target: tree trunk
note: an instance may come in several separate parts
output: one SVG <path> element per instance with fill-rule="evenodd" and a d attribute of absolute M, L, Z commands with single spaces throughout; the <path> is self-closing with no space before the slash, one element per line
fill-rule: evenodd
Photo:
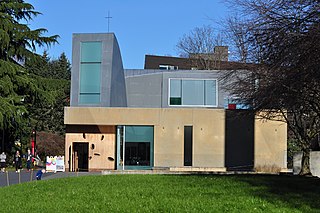
<path fill-rule="evenodd" d="M 303 149 L 302 152 L 301 169 L 300 173 L 298 174 L 301 175 L 313 175 L 311 174 L 310 165 L 310 149 Z"/>

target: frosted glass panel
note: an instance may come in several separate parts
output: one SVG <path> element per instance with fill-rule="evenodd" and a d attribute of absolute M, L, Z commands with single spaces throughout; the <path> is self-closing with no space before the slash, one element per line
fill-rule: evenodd
<path fill-rule="evenodd" d="M 101 55 L 102 43 L 100 42 L 82 42 L 81 45 L 81 61 L 82 63 L 91 62 L 101 62 Z"/>
<path fill-rule="evenodd" d="M 204 81 L 202 80 L 183 80 L 182 83 L 182 105 L 204 105 Z"/>
<path fill-rule="evenodd" d="M 171 79 L 170 82 L 170 97 L 181 97 L 181 81 L 180 79 L 176 80 L 178 79 Z"/>
<path fill-rule="evenodd" d="M 81 64 L 80 73 L 80 93 L 100 93 L 100 73 L 101 65 L 99 64 Z"/>
<path fill-rule="evenodd" d="M 79 103 L 84 104 L 99 104 L 100 102 L 100 94 L 80 94 L 79 99 Z"/>
<path fill-rule="evenodd" d="M 217 80 L 194 79 L 188 80 L 190 79 L 170 79 L 170 83 L 169 105 L 174 106 L 174 105 L 191 106 L 217 106 Z"/>
<path fill-rule="evenodd" d="M 205 80 L 205 105 L 210 105 L 215 106 L 216 104 L 216 81 L 214 80 Z"/>

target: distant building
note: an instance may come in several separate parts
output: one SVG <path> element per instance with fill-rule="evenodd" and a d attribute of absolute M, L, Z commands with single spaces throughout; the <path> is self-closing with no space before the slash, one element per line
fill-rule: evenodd
<path fill-rule="evenodd" d="M 260 166 L 286 168 L 286 153 L 287 145 L 286 141 L 287 127 L 284 123 L 273 121 L 262 122 L 253 113 L 240 117 L 240 110 L 231 110 L 225 109 L 225 104 L 228 94 L 219 80 L 221 73 L 217 70 L 198 70 L 184 69 L 183 60 L 179 58 L 146 56 L 146 69 L 137 70 L 123 69 L 120 51 L 115 35 L 111 33 L 105 34 L 73 34 L 73 47 L 71 87 L 71 100 L 70 107 L 65 107 L 66 141 L 66 168 L 71 171 L 139 169 L 166 169 L 178 171 L 205 171 L 250 170 Z M 221 60 L 221 64 L 230 62 Z M 175 63 L 168 63 L 171 59 Z M 152 59 L 157 59 L 156 64 Z"/>
<path fill-rule="evenodd" d="M 228 62 L 228 46 L 219 46 L 215 48 L 215 52 L 211 54 L 190 54 L 188 58 L 184 57 L 161 56 L 151 55 L 145 55 L 145 60 L 144 69 L 150 70 L 151 69 L 174 70 L 222 70 L 243 69 L 247 69 L 250 65 L 237 62 Z"/>

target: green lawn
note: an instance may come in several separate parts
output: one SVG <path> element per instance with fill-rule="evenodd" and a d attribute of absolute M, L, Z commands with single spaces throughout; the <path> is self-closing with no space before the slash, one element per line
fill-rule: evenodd
<path fill-rule="evenodd" d="M 229 176 L 207 175 L 110 175 L 106 176 L 88 176 L 32 182 L 0 188 L 1 211 L 10 212 L 132 212 L 320 212 L 320 180 L 315 178 L 306 178 L 287 176 L 273 176 L 247 175 Z"/>

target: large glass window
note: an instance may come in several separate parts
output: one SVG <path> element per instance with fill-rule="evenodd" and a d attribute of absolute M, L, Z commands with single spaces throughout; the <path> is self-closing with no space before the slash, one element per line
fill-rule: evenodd
<path fill-rule="evenodd" d="M 80 92 L 79 103 L 84 104 L 100 104 L 100 92 L 101 70 L 101 60 L 102 42 L 81 42 L 80 71 Z"/>
<path fill-rule="evenodd" d="M 118 126 L 118 136 L 117 149 L 118 169 L 148 169 L 152 168 L 153 164 L 153 145 L 154 131 L 153 126 Z"/>
<path fill-rule="evenodd" d="M 195 106 L 217 106 L 217 84 L 216 80 L 188 79 L 170 79 L 169 82 L 170 87 L 169 100 L 169 105 Z"/>

